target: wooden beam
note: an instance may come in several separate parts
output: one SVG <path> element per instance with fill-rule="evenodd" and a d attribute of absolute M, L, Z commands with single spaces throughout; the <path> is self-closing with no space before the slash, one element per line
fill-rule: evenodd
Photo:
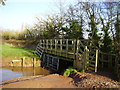
<path fill-rule="evenodd" d="M 55 38 L 55 53 L 56 55 L 57 47 L 57 40 Z"/>
<path fill-rule="evenodd" d="M 96 57 L 95 68 L 95 72 L 97 72 L 98 60 L 98 50 L 96 50 Z"/>
<path fill-rule="evenodd" d="M 68 39 L 66 39 L 66 58 L 68 55 Z"/>
<path fill-rule="evenodd" d="M 60 41 L 60 51 L 62 52 L 62 39 Z M 60 56 L 62 56 L 62 53 L 61 53 L 60 52 Z"/>

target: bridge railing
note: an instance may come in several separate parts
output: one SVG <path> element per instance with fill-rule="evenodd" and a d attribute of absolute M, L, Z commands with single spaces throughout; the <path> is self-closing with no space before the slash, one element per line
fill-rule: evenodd
<path fill-rule="evenodd" d="M 92 69 L 93 70 L 96 72 L 97 71 L 96 67 L 97 67 L 96 61 L 97 61 L 96 57 L 97 53 L 96 55 L 96 49 L 93 49 L 93 47 L 91 48 L 90 44 L 91 43 L 86 40 L 69 39 L 68 39 L 42 39 L 44 40 L 40 40 L 40 42 L 38 46 L 38 55 L 42 55 L 40 54 L 43 53 L 44 50 L 44 54 L 55 55 L 53 56 L 61 57 L 59 58 L 69 61 L 73 61 L 74 59 L 74 65 L 78 68 L 82 68 L 80 67 L 84 68 L 84 70 Z M 92 66 L 94 67 L 91 67 Z"/>
<path fill-rule="evenodd" d="M 43 54 L 43 53 L 50 55 L 52 55 L 47 57 L 55 56 L 62 58 L 65 60 L 72 61 L 74 60 L 74 65 L 78 66 L 78 68 L 82 66 L 85 71 L 87 70 L 88 71 L 93 71 L 97 72 L 98 67 L 103 67 L 104 69 L 104 65 L 106 68 L 106 62 L 108 66 L 109 67 L 113 67 L 114 65 L 116 72 L 120 74 L 120 62 L 116 56 L 117 55 L 112 55 L 101 52 L 99 52 L 95 46 L 92 42 L 92 41 L 89 40 L 89 42 L 86 40 L 67 39 L 42 39 L 44 40 L 40 40 L 40 42 L 36 49 L 37 49 L 37 52 L 39 56 Z M 54 61 L 54 58 L 50 60 L 48 61 Z M 55 63 L 53 62 L 53 66 L 56 62 Z M 59 63 L 59 60 L 58 61 Z"/>
<path fill-rule="evenodd" d="M 41 45 L 44 49 L 44 52 L 49 54 L 53 54 L 59 56 L 68 58 L 75 59 L 77 55 L 82 54 L 83 54 L 86 43 L 85 40 L 81 40 L 71 39 L 42 39 L 44 40 L 40 40 L 40 47 Z"/>

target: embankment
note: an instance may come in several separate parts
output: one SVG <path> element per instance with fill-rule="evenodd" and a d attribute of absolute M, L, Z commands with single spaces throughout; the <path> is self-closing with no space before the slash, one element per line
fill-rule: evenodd
<path fill-rule="evenodd" d="M 17 66 L 24 65 L 26 68 L 26 66 L 30 67 L 28 66 L 34 66 L 32 65 L 36 66 L 36 65 L 32 63 L 35 61 L 35 64 L 36 62 L 38 67 L 38 63 L 40 67 L 40 61 L 38 57 L 34 54 L 34 51 L 37 45 L 37 42 L 32 41 L 28 41 L 16 40 L 18 41 L 14 40 L 5 40 L 7 41 L 3 41 L 0 45 L 1 51 L 2 49 L 1 56 L 1 61 L 3 62 L 1 62 L 3 66 L 8 66 L 8 64 L 10 64 L 12 65 L 13 63 L 15 67 L 18 63 L 19 65 Z M 25 58 L 23 63 L 22 61 L 23 56 L 24 57 Z M 37 60 L 34 60 L 32 59 L 37 58 Z M 11 61 L 15 61 L 13 62 L 11 63 Z"/>
<path fill-rule="evenodd" d="M 11 45 L 12 46 L 22 47 L 25 48 L 35 50 L 36 47 L 39 42 L 39 39 L 38 41 L 30 40 L 3 40 L 2 43 Z"/>

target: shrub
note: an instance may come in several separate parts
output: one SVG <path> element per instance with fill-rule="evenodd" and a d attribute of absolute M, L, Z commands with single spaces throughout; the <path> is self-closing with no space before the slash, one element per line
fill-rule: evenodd
<path fill-rule="evenodd" d="M 64 76 L 71 76 L 69 75 L 74 74 L 78 72 L 77 70 L 71 67 L 67 68 L 69 69 L 66 69 L 63 75 Z"/>

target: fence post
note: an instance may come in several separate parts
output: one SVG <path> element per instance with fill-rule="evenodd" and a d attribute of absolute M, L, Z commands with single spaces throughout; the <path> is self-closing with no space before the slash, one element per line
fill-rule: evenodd
<path fill-rule="evenodd" d="M 54 54 L 57 55 L 57 39 L 55 39 L 55 50 Z"/>
<path fill-rule="evenodd" d="M 86 58 L 87 60 L 86 56 L 87 50 L 86 51 L 87 47 L 88 46 L 85 46 L 84 51 L 84 57 L 83 61 L 84 59 L 83 64 L 83 72 L 85 72 L 86 68 Z"/>
<path fill-rule="evenodd" d="M 52 53 L 52 41 L 54 40 L 50 39 L 51 49 L 51 55 Z"/>
<path fill-rule="evenodd" d="M 89 61 L 88 63 L 89 57 L 89 50 L 87 46 L 85 46 L 85 50 L 84 59 L 84 71 L 86 71 L 88 66 L 88 65 Z"/>
<path fill-rule="evenodd" d="M 66 58 L 68 55 L 68 38 L 66 41 Z"/>
<path fill-rule="evenodd" d="M 96 57 L 95 68 L 95 72 L 97 72 L 98 60 L 98 50 L 96 50 Z"/>
<path fill-rule="evenodd" d="M 104 64 L 103 59 L 104 57 L 102 53 L 101 54 L 101 58 L 102 70 L 104 68 Z"/>
<path fill-rule="evenodd" d="M 37 66 L 36 65 L 36 58 L 33 58 L 33 67 Z"/>
<path fill-rule="evenodd" d="M 89 50 L 87 46 L 86 47 L 86 70 L 89 64 Z"/>
<path fill-rule="evenodd" d="M 61 54 L 62 50 L 62 45 L 63 47 L 62 43 L 62 39 L 60 39 L 60 56 L 62 56 L 62 52 Z"/>
<path fill-rule="evenodd" d="M 81 41 L 77 40 L 76 43 L 77 41 L 76 48 L 75 55 L 75 59 L 78 60 L 78 56 L 79 46 L 79 42 Z"/>
<path fill-rule="evenodd" d="M 25 57 L 23 57 L 22 60 L 22 67 L 26 66 L 25 65 L 24 60 L 25 62 Z"/>

